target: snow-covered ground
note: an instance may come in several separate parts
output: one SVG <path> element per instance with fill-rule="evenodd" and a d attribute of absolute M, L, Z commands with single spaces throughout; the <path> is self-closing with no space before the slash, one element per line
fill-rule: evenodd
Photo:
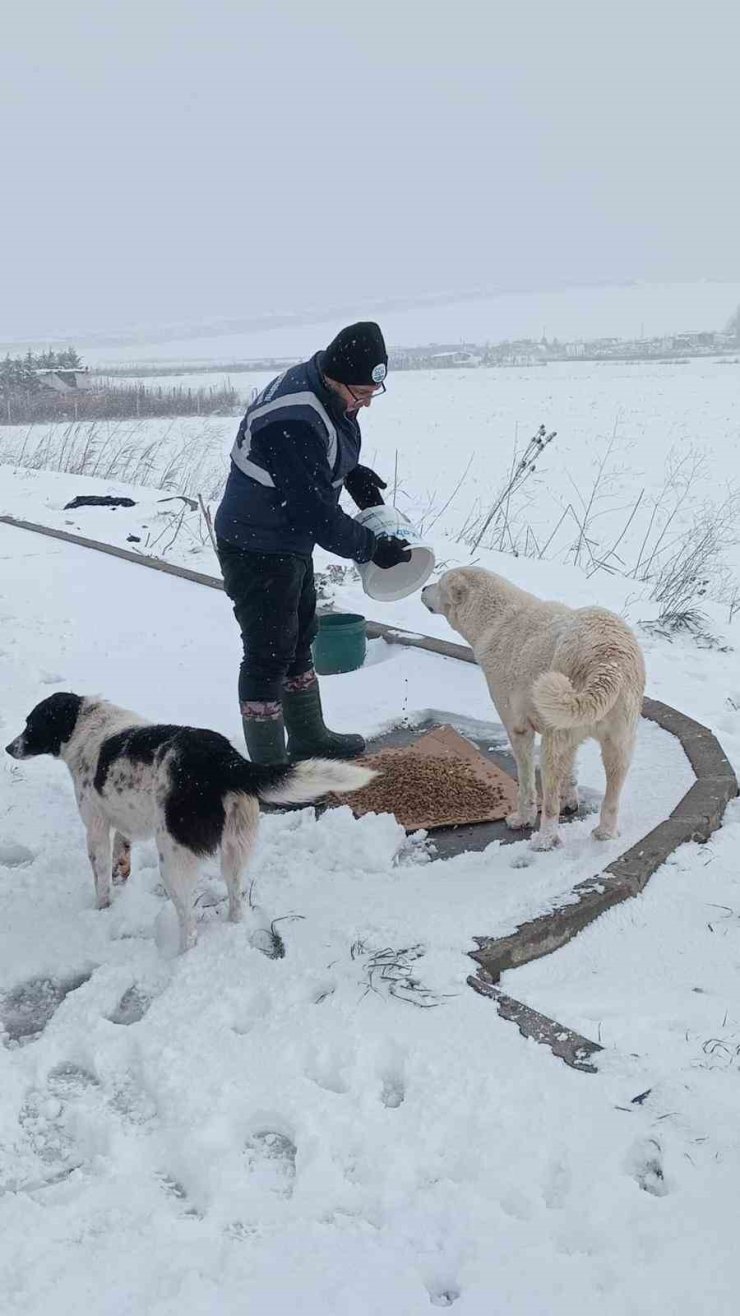
<path fill-rule="evenodd" d="M 740 1157 L 736 1110 L 740 1060 L 738 803 L 710 845 L 682 847 L 638 899 L 611 912 L 560 953 L 504 977 L 505 990 L 604 1044 L 597 1077 L 570 1072 L 465 986 L 472 936 L 507 932 L 557 899 L 669 812 L 692 778 L 676 741 L 644 723 L 618 846 L 596 847 L 587 821 L 570 824 L 562 852 L 534 856 L 523 842 L 440 864 L 406 843 L 392 819 L 304 813 L 264 818 L 254 869 L 256 901 L 279 922 L 286 957 L 270 960 L 250 943 L 249 928 L 223 923 L 220 882 L 207 866 L 200 892 L 200 945 L 185 958 L 173 958 L 174 916 L 158 885 L 153 847 L 136 850 L 134 874 L 109 911 L 95 912 L 83 838 L 65 768 L 50 761 L 0 762 L 0 1009 L 7 1033 L 0 1054 L 0 1293 L 10 1315 L 235 1316 L 243 1311 L 376 1316 L 454 1305 L 456 1313 L 555 1316 L 734 1313 L 740 1273 L 734 1227 Z M 460 496 L 462 514 L 479 491 L 497 487 L 502 439 L 545 422 L 559 429 L 528 514 L 545 518 L 546 502 L 570 476 L 588 484 L 618 417 L 621 473 L 613 475 L 614 504 L 660 483 L 666 455 L 675 444 L 710 449 L 709 478 L 691 491 L 688 516 L 735 473 L 740 409 L 732 368 L 706 362 L 684 367 L 598 368 L 583 375 L 498 371 L 498 393 L 485 372 L 399 378 L 368 420 L 367 449 L 389 473 L 396 450 L 410 510 L 423 513 L 428 490 L 448 490 L 475 449 L 475 490 Z M 239 640 L 226 598 L 217 592 L 0 524 L 0 733 L 9 741 L 32 704 L 57 688 L 99 692 L 152 718 L 209 725 L 240 741 L 235 692 Z M 0 467 L 0 511 L 217 573 L 203 519 L 152 486 Z M 492 721 L 481 674 L 474 668 L 374 641 L 363 671 L 323 682 L 328 711 L 336 727 L 370 730 L 430 708 Z M 709 623 L 728 651 L 642 632 L 649 691 L 711 726 L 740 769 L 740 620 L 708 601 Z M 656 613 L 645 583 L 616 574 L 486 551 L 479 558 L 526 588 L 576 605 L 600 601 L 637 622 Z M 369 604 L 351 570 L 329 587 L 335 604 L 426 633 L 450 634 L 413 599 L 397 605 Z M 391 995 L 374 965 L 388 949 L 429 995 Z M 440 561 L 468 560 L 451 512 L 429 530 Z M 131 495 L 134 508 L 63 510 L 66 501 L 87 492 Z M 223 463 L 234 422 L 216 421 L 211 458 Z M 601 789 L 599 758 L 588 748 L 580 772 L 585 785 Z M 174 429 L 159 456 L 171 458 Z"/>
<path fill-rule="evenodd" d="M 569 951 L 584 988 L 565 1013 L 607 1044 L 599 1078 L 573 1074 L 517 1032 L 464 985 L 471 934 L 507 930 L 592 868 L 597 855 L 585 822 L 572 825 L 562 854 L 532 857 L 523 843 L 440 865 L 398 848 L 402 838 L 393 820 L 305 814 L 265 818 L 254 873 L 258 903 L 281 922 L 286 957 L 270 960 L 250 945 L 248 928 L 223 924 L 218 880 L 207 872 L 202 889 L 199 947 L 183 959 L 172 959 L 173 915 L 158 886 L 153 849 L 140 847 L 133 877 L 106 913 L 95 912 L 83 841 L 64 767 L 44 760 L 21 764 L 2 763 L 1 985 L 8 1038 L 0 1056 L 2 1289 L 12 1316 L 85 1310 L 106 1313 L 413 1313 L 448 1304 L 477 1315 L 497 1304 L 509 1313 L 638 1312 L 699 1310 L 712 1284 L 712 1311 L 730 1312 L 735 1271 L 732 1203 L 738 1165 L 732 1056 L 733 886 L 731 826 L 701 854 L 684 853 L 642 900 L 604 920 Z M 155 718 L 202 722 L 239 736 L 233 691 L 238 646 L 225 598 L 215 592 L 7 527 L 1 527 L 3 731 L 13 735 L 30 703 L 57 688 L 96 689 Z M 491 716 L 477 670 L 377 644 L 363 672 L 325 682 L 328 707 L 337 726 L 375 727 L 400 711 L 440 705 L 474 717 Z M 627 842 L 681 795 L 691 776 L 675 741 L 646 725 L 627 799 Z M 409 1000 L 391 995 L 373 970 L 373 956 L 391 947 L 431 995 Z M 640 971 L 630 937 L 635 928 L 649 961 L 651 915 L 660 935 L 658 964 Z M 665 977 L 689 931 L 696 958 L 691 971 Z M 725 1050 L 704 1054 L 703 1042 L 721 1036 Z M 52 1015 L 39 1038 L 22 1036 Z M 598 1024 L 592 1004 L 593 980 L 598 982 Z M 593 756 L 583 776 L 596 783 Z"/>

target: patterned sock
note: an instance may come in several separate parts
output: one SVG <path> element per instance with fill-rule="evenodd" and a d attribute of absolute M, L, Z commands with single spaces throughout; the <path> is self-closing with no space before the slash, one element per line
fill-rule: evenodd
<path fill-rule="evenodd" d="M 286 678 L 283 687 L 286 692 L 293 693 L 299 693 L 313 688 L 318 683 L 316 673 L 312 668 L 307 671 L 297 676 Z"/>
<path fill-rule="evenodd" d="M 241 713 L 244 718 L 258 722 L 276 721 L 280 719 L 282 712 L 281 701 L 242 701 L 241 706 Z"/>

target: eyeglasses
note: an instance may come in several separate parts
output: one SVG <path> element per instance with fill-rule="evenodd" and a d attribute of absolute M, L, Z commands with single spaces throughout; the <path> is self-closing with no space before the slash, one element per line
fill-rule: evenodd
<path fill-rule="evenodd" d="M 372 392 L 361 394 L 357 394 L 350 385 L 345 385 L 345 387 L 350 394 L 354 401 L 358 403 L 369 402 L 382 395 L 386 392 L 385 384 L 381 382 Z"/>

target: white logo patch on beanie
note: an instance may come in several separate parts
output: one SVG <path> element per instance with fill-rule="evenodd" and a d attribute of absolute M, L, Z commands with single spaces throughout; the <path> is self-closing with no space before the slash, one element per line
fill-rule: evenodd
<path fill-rule="evenodd" d="M 371 376 L 373 383 L 381 383 L 386 376 L 386 365 L 383 363 L 379 363 L 373 368 Z"/>

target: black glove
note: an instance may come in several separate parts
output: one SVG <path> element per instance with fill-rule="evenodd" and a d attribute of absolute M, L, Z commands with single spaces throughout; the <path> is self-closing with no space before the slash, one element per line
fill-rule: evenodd
<path fill-rule="evenodd" d="M 412 553 L 407 540 L 386 535 L 377 536 L 376 546 L 372 556 L 371 561 L 382 569 L 389 569 L 401 563 L 411 561 Z"/>
<path fill-rule="evenodd" d="M 345 486 L 351 497 L 360 510 L 375 506 L 383 505 L 384 500 L 379 491 L 386 489 L 387 485 L 371 468 L 358 464 L 345 478 Z"/>

